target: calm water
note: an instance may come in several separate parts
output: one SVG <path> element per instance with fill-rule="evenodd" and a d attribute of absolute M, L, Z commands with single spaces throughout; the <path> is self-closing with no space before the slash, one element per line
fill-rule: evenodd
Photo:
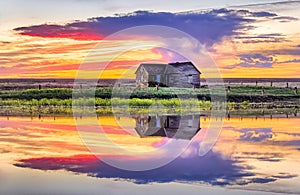
<path fill-rule="evenodd" d="M 260 118 L 250 117 L 246 118 L 234 117 L 227 119 L 206 118 L 198 115 L 180 116 L 158 116 L 136 115 L 132 117 L 123 117 L 103 116 L 96 118 L 84 117 L 75 119 L 71 117 L 0 117 L 0 180 L 0 194 L 51 194 L 55 193 L 64 194 L 128 194 L 141 193 L 145 194 L 162 193 L 204 193 L 217 194 L 221 193 L 230 194 L 261 194 L 278 192 L 299 194 L 300 174 L 299 156 L 300 152 L 300 119 L 295 116 L 280 118 L 271 117 Z M 153 170 L 138 171 L 122 170 L 103 162 L 108 160 L 132 167 L 143 168 L 146 162 L 150 166 L 165 158 L 172 149 L 175 154 L 177 148 L 163 147 L 171 142 L 177 144 L 188 143 L 188 147 L 173 161 Z M 210 121 L 223 121 L 223 127 L 219 137 L 213 148 L 205 156 L 198 154 L 208 136 Z M 102 126 L 101 130 L 89 122 L 96 120 Z M 77 130 L 76 123 L 80 128 L 80 134 Z"/>

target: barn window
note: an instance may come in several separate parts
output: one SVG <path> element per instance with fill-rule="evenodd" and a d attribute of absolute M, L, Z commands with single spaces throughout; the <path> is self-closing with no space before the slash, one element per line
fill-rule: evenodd
<path fill-rule="evenodd" d="M 189 83 L 193 83 L 193 75 L 189 75 L 188 77 L 188 81 Z"/>
<path fill-rule="evenodd" d="M 141 79 L 140 79 L 143 83 L 144 79 L 144 76 L 142 72 Z"/>
<path fill-rule="evenodd" d="M 161 75 L 159 74 L 157 75 L 156 76 L 156 81 L 159 82 L 161 81 Z"/>
<path fill-rule="evenodd" d="M 156 121 L 156 127 L 161 127 L 161 123 L 160 118 L 157 118 Z"/>

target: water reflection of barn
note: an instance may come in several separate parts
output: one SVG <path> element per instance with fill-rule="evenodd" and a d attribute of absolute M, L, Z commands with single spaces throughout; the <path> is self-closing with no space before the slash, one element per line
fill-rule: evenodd
<path fill-rule="evenodd" d="M 155 136 L 167 137 L 171 138 L 180 139 L 185 139 L 189 140 L 193 138 L 201 128 L 200 127 L 200 117 L 199 113 L 194 115 L 178 115 L 166 116 L 152 115 L 154 116 L 146 115 L 140 115 L 135 117 L 136 121 L 136 126 L 135 130 L 139 135 L 140 137 Z"/>

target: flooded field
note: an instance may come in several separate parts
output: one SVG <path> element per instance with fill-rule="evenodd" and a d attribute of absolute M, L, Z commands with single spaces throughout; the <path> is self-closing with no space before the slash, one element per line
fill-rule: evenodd
<path fill-rule="evenodd" d="M 89 194 L 121 193 L 129 194 L 137 191 L 149 193 L 159 192 L 172 193 L 182 191 L 192 193 L 202 193 L 248 194 L 269 192 L 290 193 L 300 194 L 298 186 L 300 179 L 299 159 L 300 149 L 300 118 L 296 115 L 288 116 L 276 115 L 265 117 L 241 117 L 233 116 L 223 119 L 197 115 L 158 115 L 139 114 L 132 116 L 106 116 L 74 118 L 70 116 L 34 116 L 30 117 L 20 116 L 0 116 L 0 145 L 1 161 L 0 176 L 1 180 L 0 189 L 0 194 L 15 194 L 23 190 L 29 193 L 84 193 L 89 185 Z M 218 121 L 222 126 L 221 132 L 217 134 L 216 143 L 205 153 L 200 153 L 207 142 L 208 144 L 212 121 Z M 157 167 L 152 166 L 157 163 Z"/>

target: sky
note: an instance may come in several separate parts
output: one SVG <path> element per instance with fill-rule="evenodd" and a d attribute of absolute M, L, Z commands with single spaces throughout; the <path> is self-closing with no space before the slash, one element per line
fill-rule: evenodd
<path fill-rule="evenodd" d="M 49 0 L 37 1 L 31 0 L 23 1 L 22 0 L 0 1 L 0 78 L 75 78 L 81 64 L 88 64 L 84 71 L 87 78 L 96 77 L 94 72 L 100 72 L 102 78 L 134 77 L 133 72 L 140 63 L 151 61 L 163 63 L 181 61 L 175 53 L 159 47 L 167 42 L 166 37 L 158 38 L 152 37 L 147 34 L 134 33 L 108 39 L 113 34 L 125 29 L 145 25 L 158 25 L 173 28 L 185 33 L 200 42 L 214 61 L 223 78 L 298 78 L 300 74 L 300 28 L 300 1 L 237 0 L 219 1 L 184 1 L 180 2 L 168 1 L 152 1 L 90 0 L 86 1 L 80 0 Z M 167 35 L 173 39 L 174 45 L 185 45 L 184 37 L 174 37 Z M 140 45 L 148 45 L 148 48 L 135 48 Z M 185 46 L 187 51 L 191 49 Z"/>

